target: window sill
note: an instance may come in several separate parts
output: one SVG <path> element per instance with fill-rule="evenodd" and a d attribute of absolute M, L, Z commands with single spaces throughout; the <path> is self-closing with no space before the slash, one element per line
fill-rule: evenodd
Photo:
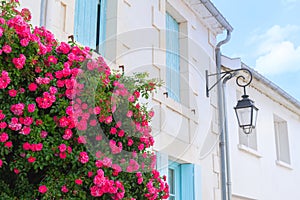
<path fill-rule="evenodd" d="M 238 144 L 238 149 L 244 152 L 254 156 L 258 158 L 261 158 L 262 156 L 259 152 L 242 144 Z"/>
<path fill-rule="evenodd" d="M 159 93 L 156 93 L 152 95 L 153 99 L 165 105 L 171 109 L 172 110 L 176 112 L 181 114 L 187 118 L 192 120 L 196 123 L 198 123 L 197 115 L 191 110 L 184 105 L 179 102 L 176 101 L 171 98 L 166 98 L 163 94 Z M 195 112 L 197 112 L 196 110 Z"/>
<path fill-rule="evenodd" d="M 279 160 L 277 160 L 275 161 L 276 165 L 277 165 L 281 167 L 283 167 L 290 170 L 293 170 L 292 166 L 289 164 Z"/>

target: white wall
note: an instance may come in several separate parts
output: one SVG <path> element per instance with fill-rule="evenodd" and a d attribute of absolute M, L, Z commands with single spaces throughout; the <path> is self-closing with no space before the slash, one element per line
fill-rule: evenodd
<path fill-rule="evenodd" d="M 297 188 L 300 183 L 300 158 L 298 155 L 300 151 L 300 147 L 298 144 L 300 140 L 299 130 L 300 128 L 300 121 L 299 114 L 300 108 L 292 110 L 288 108 L 288 104 L 278 102 L 282 97 L 275 91 L 271 91 L 268 85 L 261 84 L 259 80 L 254 79 L 252 83 L 252 87 L 246 90 L 252 100 L 254 100 L 256 105 L 259 109 L 258 119 L 256 128 L 258 149 L 255 151 L 238 147 L 239 143 L 237 121 L 233 108 L 237 102 L 236 93 L 237 87 L 234 80 L 228 81 L 226 94 L 228 105 L 227 104 L 228 116 L 230 149 L 231 161 L 232 185 L 232 193 L 238 196 L 251 199 L 267 200 L 300 199 L 300 190 Z M 273 116 L 274 114 L 287 121 L 290 150 L 291 162 L 291 166 L 285 166 L 276 164 L 277 159 Z"/>
<path fill-rule="evenodd" d="M 32 17 L 31 21 L 34 27 L 35 26 L 39 26 L 40 24 L 41 5 L 41 0 L 21 0 L 19 1 L 21 6 L 19 8 L 20 11 L 23 8 L 27 8 L 31 11 Z"/>
<path fill-rule="evenodd" d="M 155 117 L 153 123 L 153 132 L 156 141 L 154 149 L 165 152 L 172 158 L 180 162 L 196 163 L 201 165 L 202 195 L 202 199 L 219 199 L 219 193 L 220 193 L 218 181 L 219 176 L 217 150 L 218 145 L 215 145 L 217 141 L 218 136 L 210 131 L 211 124 L 216 124 L 213 122 L 212 112 L 214 109 L 211 105 L 210 99 L 205 96 L 205 69 L 214 68 L 214 52 L 213 48 L 209 43 L 209 38 L 210 32 L 185 4 L 180 0 L 166 2 L 158 0 L 154 1 L 147 1 L 129 0 L 127 1 L 119 1 L 117 16 L 117 55 L 115 61 L 117 65 L 125 65 L 125 72 L 129 74 L 136 71 L 148 71 L 153 77 L 157 77 L 165 81 L 166 80 L 165 69 L 165 37 L 164 33 L 165 25 L 165 14 L 166 10 L 175 17 L 177 21 L 181 22 L 184 27 L 182 38 L 187 38 L 185 42 L 187 54 L 181 56 L 188 60 L 187 67 L 188 69 L 187 80 L 189 99 L 188 105 L 184 106 L 163 95 L 166 90 L 163 87 L 154 97 L 152 103 L 155 110 Z M 195 109 L 195 114 L 190 110 Z"/>

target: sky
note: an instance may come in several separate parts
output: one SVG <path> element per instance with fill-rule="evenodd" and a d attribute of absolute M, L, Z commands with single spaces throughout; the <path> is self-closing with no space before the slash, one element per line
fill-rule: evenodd
<path fill-rule="evenodd" d="M 233 58 L 240 57 L 242 61 L 248 66 L 253 68 L 284 90 L 300 102 L 300 0 L 211 0 L 216 7 L 233 27 L 234 29 L 231 36 L 231 40 L 226 44 L 221 47 L 222 54 Z M 222 35 L 217 38 L 221 40 L 225 38 L 225 35 Z"/>

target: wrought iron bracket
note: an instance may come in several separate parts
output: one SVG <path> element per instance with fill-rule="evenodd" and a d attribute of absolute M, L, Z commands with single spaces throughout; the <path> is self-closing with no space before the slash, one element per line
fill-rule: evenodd
<path fill-rule="evenodd" d="M 220 78 L 211 86 L 209 86 L 209 77 L 218 75 L 218 73 L 210 74 L 208 74 L 208 70 L 205 71 L 206 75 L 206 96 L 209 97 L 209 93 L 218 83 L 224 79 L 228 80 L 234 77 L 236 77 L 236 82 L 239 87 L 243 87 L 244 89 L 244 94 L 246 94 L 246 86 L 248 86 L 252 81 L 252 72 L 249 70 L 245 68 L 240 68 L 242 69 L 238 69 L 227 71 L 226 71 L 220 73 Z M 239 74 L 240 71 L 242 71 L 246 72 L 249 76 L 247 79 L 243 74 Z"/>

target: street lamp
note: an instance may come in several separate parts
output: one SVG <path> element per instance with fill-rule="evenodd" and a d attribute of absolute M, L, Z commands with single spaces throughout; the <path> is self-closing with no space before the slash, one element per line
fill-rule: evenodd
<path fill-rule="evenodd" d="M 251 99 L 250 100 L 248 95 L 244 94 L 243 96 L 242 94 L 242 99 L 238 101 L 236 107 L 234 107 L 236 114 L 238 122 L 240 128 L 242 128 L 245 134 L 250 134 L 253 128 L 255 128 L 257 119 L 258 108 L 255 107 L 254 103 Z"/>
<path fill-rule="evenodd" d="M 239 87 L 243 87 L 244 91 L 244 94 L 242 95 L 242 99 L 238 101 L 236 107 L 234 107 L 236 114 L 238 123 L 240 128 L 242 128 L 244 133 L 246 134 L 250 134 L 255 127 L 257 118 L 258 108 L 254 105 L 254 101 L 250 99 L 248 95 L 246 93 L 246 86 L 247 86 L 251 83 L 252 79 L 252 74 L 250 70 L 244 68 L 222 72 L 221 75 L 222 75 L 218 81 L 210 87 L 208 85 L 208 79 L 210 76 L 214 76 L 218 74 L 208 74 L 208 72 L 206 69 L 206 94 L 208 98 L 209 96 L 209 91 L 215 86 L 222 80 L 225 79 L 226 81 L 236 76 L 239 71 L 244 71 L 250 75 L 250 77 L 248 81 L 244 83 L 239 80 L 245 81 L 246 77 L 242 75 L 237 76 L 236 78 L 236 82 Z"/>
<path fill-rule="evenodd" d="M 258 109 L 254 105 L 254 103 L 249 97 L 246 93 L 246 87 L 251 83 L 252 79 L 252 75 L 251 71 L 245 68 L 239 69 L 215 73 L 209 75 L 206 69 L 206 94 L 209 98 L 209 92 L 214 86 L 218 85 L 218 95 L 219 101 L 218 107 L 219 111 L 220 131 L 220 139 L 219 143 L 220 149 L 221 173 L 221 182 L 222 196 L 222 200 L 231 200 L 231 180 L 230 163 L 230 159 L 228 137 L 227 113 L 226 108 L 226 101 L 225 88 L 227 81 L 236 76 L 236 84 L 244 89 L 244 94 L 241 100 L 239 100 L 235 108 L 235 110 L 238 122 L 240 128 L 242 128 L 245 134 L 250 134 L 255 127 L 256 123 Z M 208 85 L 208 78 L 211 76 L 217 76 L 217 82 L 210 87 Z M 244 71 L 249 75 L 248 79 L 242 74 L 238 75 L 239 71 Z M 222 84 L 220 83 L 222 80 Z"/>

